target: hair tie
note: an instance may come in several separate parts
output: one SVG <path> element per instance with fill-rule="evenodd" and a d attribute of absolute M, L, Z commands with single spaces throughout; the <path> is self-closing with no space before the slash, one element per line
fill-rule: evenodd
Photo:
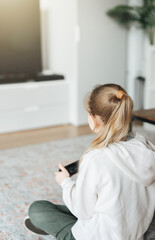
<path fill-rule="evenodd" d="M 121 100 L 122 98 L 125 94 L 126 93 L 122 90 L 118 90 L 120 91 L 117 91 L 116 97 Z"/>

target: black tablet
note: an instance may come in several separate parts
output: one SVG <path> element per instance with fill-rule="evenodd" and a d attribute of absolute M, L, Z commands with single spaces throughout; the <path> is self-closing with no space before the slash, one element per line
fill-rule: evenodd
<path fill-rule="evenodd" d="M 74 162 L 65 166 L 64 166 L 69 173 L 70 175 L 71 176 L 77 173 L 78 172 L 79 160 L 78 160 Z M 60 168 L 59 171 L 61 171 Z"/>

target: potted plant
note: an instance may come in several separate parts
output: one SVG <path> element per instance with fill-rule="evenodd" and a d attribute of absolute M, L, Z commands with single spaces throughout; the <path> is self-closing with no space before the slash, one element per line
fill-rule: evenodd
<path fill-rule="evenodd" d="M 135 6 L 125 5 L 119 5 L 107 11 L 107 15 L 115 20 L 119 24 L 128 28 L 132 25 L 135 24 L 146 31 L 149 37 L 150 44 L 153 45 L 154 43 L 155 23 L 155 0 L 143 0 L 143 4 L 142 6 L 138 6 L 134 5 Z"/>

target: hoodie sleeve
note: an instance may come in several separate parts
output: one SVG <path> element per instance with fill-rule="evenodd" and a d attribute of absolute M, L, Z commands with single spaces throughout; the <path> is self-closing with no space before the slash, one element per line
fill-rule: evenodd
<path fill-rule="evenodd" d="M 91 153 L 91 157 L 89 153 L 84 156 L 81 164 L 80 167 L 76 182 L 74 181 L 69 177 L 64 180 L 61 185 L 61 186 L 63 190 L 63 200 L 66 205 L 69 209 L 77 218 L 84 219 L 89 219 L 93 214 L 95 209 L 95 205 L 97 200 L 97 177 L 95 172 L 95 168 L 93 162 L 92 154 Z"/>

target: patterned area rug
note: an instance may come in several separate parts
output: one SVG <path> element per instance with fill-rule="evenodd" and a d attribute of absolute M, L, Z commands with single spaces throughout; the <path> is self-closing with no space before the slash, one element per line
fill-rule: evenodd
<path fill-rule="evenodd" d="M 27 231 L 23 223 L 24 218 L 27 216 L 28 207 L 33 201 L 42 199 L 51 201 L 54 203 L 62 204 L 61 189 L 59 185 L 55 181 L 55 176 L 54 172 L 58 170 L 58 163 L 61 163 L 65 165 L 79 159 L 83 152 L 89 145 L 93 136 L 93 135 L 79 137 L 33 145 L 5 150 L 0 151 L 0 240 L 37 240 L 42 239 L 35 235 L 34 236 L 28 231 Z"/>
<path fill-rule="evenodd" d="M 84 135 L 86 136 L 77 137 L 63 140 L 53 141 L 35 145 L 32 145 L 5 150 L 0 150 L 0 240 L 36 240 L 49 239 L 54 240 L 54 237 L 40 237 L 37 235 L 33 235 L 24 227 L 24 219 L 27 215 L 28 208 L 31 203 L 36 200 L 48 200 L 58 204 L 63 204 L 62 199 L 60 186 L 55 181 L 55 177 L 54 173 L 58 168 L 58 163 L 61 163 L 65 165 L 79 159 L 94 137 L 94 135 Z M 142 132 L 155 144 L 155 137 L 153 133 L 145 131 L 141 127 L 136 130 Z"/>

